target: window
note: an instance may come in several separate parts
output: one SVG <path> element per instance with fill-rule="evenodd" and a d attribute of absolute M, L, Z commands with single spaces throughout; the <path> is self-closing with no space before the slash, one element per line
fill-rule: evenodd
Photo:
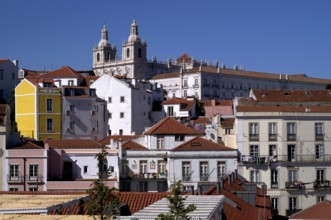
<path fill-rule="evenodd" d="M 75 111 L 75 105 L 70 105 L 70 111 L 73 112 Z"/>
<path fill-rule="evenodd" d="M 325 175 L 325 170 L 321 169 L 317 169 L 316 172 L 316 180 L 321 183 L 322 182 L 325 180 L 324 173 Z"/>
<path fill-rule="evenodd" d="M 231 128 L 225 128 L 225 134 L 231 134 Z"/>
<path fill-rule="evenodd" d="M 194 87 L 198 87 L 199 85 L 199 80 L 200 79 L 196 78 L 194 80 Z"/>
<path fill-rule="evenodd" d="M 37 187 L 29 187 L 29 191 L 37 191 Z"/>
<path fill-rule="evenodd" d="M 126 97 L 122 96 L 120 98 L 120 103 L 124 103 L 125 102 L 125 98 Z"/>
<path fill-rule="evenodd" d="M 217 164 L 217 175 L 219 178 L 225 176 L 226 172 L 225 162 L 223 161 L 218 161 Z"/>
<path fill-rule="evenodd" d="M 191 171 L 191 163 L 189 162 L 182 162 L 182 175 L 183 181 L 190 181 Z"/>
<path fill-rule="evenodd" d="M 131 49 L 127 48 L 126 53 L 127 58 L 131 57 L 130 56 L 130 50 Z"/>
<path fill-rule="evenodd" d="M 251 170 L 250 173 L 250 180 L 251 182 L 255 182 L 255 183 L 259 182 L 259 171 L 257 170 Z"/>
<path fill-rule="evenodd" d="M 296 182 L 297 180 L 297 170 L 288 170 L 288 181 L 291 182 Z"/>
<path fill-rule="evenodd" d="M 204 161 L 200 162 L 200 181 L 207 181 L 208 179 L 209 174 L 208 163 L 207 161 Z"/>
<path fill-rule="evenodd" d="M 120 118 L 124 118 L 124 112 L 120 112 Z"/>
<path fill-rule="evenodd" d="M 112 97 L 108 97 L 108 103 L 112 103 Z"/>
<path fill-rule="evenodd" d="M 10 165 L 10 181 L 18 181 L 19 179 L 19 165 Z"/>
<path fill-rule="evenodd" d="M 74 80 L 68 80 L 68 84 L 69 86 L 73 86 L 74 84 Z"/>
<path fill-rule="evenodd" d="M 184 90 L 184 97 L 187 97 L 187 90 Z"/>
<path fill-rule="evenodd" d="M 271 170 L 271 188 L 278 188 L 278 170 Z"/>
<path fill-rule="evenodd" d="M 323 140 L 323 123 L 315 123 L 315 140 Z"/>
<path fill-rule="evenodd" d="M 258 123 L 249 123 L 249 140 L 254 141 L 258 140 L 259 138 Z"/>
<path fill-rule="evenodd" d="M 112 119 L 112 113 L 110 111 L 108 114 L 109 119 Z"/>
<path fill-rule="evenodd" d="M 168 115 L 166 115 L 172 117 L 175 116 L 174 113 L 173 106 L 168 106 Z"/>
<path fill-rule="evenodd" d="M 182 135 L 175 135 L 175 141 L 184 141 L 184 137 L 186 136 Z"/>
<path fill-rule="evenodd" d="M 138 57 L 141 58 L 142 56 L 142 49 L 140 48 L 138 48 Z"/>
<path fill-rule="evenodd" d="M 9 191 L 19 191 L 19 188 L 15 188 L 17 187 L 13 188 L 9 188 Z"/>
<path fill-rule="evenodd" d="M 271 209 L 273 210 L 277 210 L 278 208 L 278 198 L 271 198 Z"/>
<path fill-rule="evenodd" d="M 165 148 L 164 137 L 165 136 L 157 136 L 157 149 L 164 149 Z"/>
<path fill-rule="evenodd" d="M 47 112 L 52 112 L 53 110 L 53 100 L 52 99 L 48 99 L 46 100 L 47 106 Z"/>
<path fill-rule="evenodd" d="M 269 156 L 276 156 L 277 154 L 277 149 L 276 145 L 269 145 Z"/>
<path fill-rule="evenodd" d="M 289 210 L 296 210 L 297 208 L 297 198 L 295 197 L 289 197 Z"/>
<path fill-rule="evenodd" d="M 259 153 L 258 152 L 258 145 L 250 145 L 250 156 L 253 157 L 258 157 Z"/>
<path fill-rule="evenodd" d="M 12 80 L 15 80 L 15 73 L 12 73 Z"/>
<path fill-rule="evenodd" d="M 315 147 L 315 153 L 316 159 L 320 159 L 323 160 L 324 156 L 324 146 L 321 144 L 316 144 Z"/>
<path fill-rule="evenodd" d="M 142 160 L 141 162 L 140 160 L 140 171 L 139 169 L 140 173 L 147 173 L 147 161 L 146 160 Z"/>
<path fill-rule="evenodd" d="M 84 174 L 88 174 L 88 166 L 84 166 L 83 169 Z"/>
<path fill-rule="evenodd" d="M 287 137 L 288 141 L 292 141 L 296 140 L 296 124 L 294 123 L 287 123 Z"/>
<path fill-rule="evenodd" d="M 38 179 L 38 165 L 29 165 L 29 178 L 30 182 L 31 180 L 34 181 Z"/>
<path fill-rule="evenodd" d="M 119 135 L 123 135 L 123 129 L 119 129 Z"/>
<path fill-rule="evenodd" d="M 101 54 L 97 53 L 97 62 L 101 61 L 100 60 L 100 55 Z"/>
<path fill-rule="evenodd" d="M 47 118 L 47 132 L 52 132 L 53 130 L 53 119 L 51 118 Z"/>
<path fill-rule="evenodd" d="M 158 161 L 158 173 L 166 173 L 166 162 L 162 160 Z"/>
<path fill-rule="evenodd" d="M 317 203 L 321 202 L 325 200 L 325 196 L 324 195 L 320 196 L 322 195 L 317 195 Z"/>
<path fill-rule="evenodd" d="M 269 141 L 272 141 L 277 140 L 277 130 L 276 123 L 269 123 Z"/>

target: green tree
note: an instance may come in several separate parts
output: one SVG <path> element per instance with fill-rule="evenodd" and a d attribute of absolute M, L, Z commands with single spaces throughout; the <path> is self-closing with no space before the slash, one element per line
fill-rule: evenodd
<path fill-rule="evenodd" d="M 193 211 L 196 210 L 196 206 L 193 204 L 191 204 L 186 207 L 185 208 L 184 202 L 186 199 L 185 197 L 181 196 L 182 190 L 182 185 L 181 181 L 178 181 L 172 188 L 171 193 L 172 191 L 172 195 L 166 196 L 166 197 L 169 202 L 169 208 L 170 210 L 168 214 L 159 214 L 158 217 L 159 220 L 184 220 L 191 219 L 188 217 L 188 213 Z"/>
<path fill-rule="evenodd" d="M 110 188 L 104 184 L 102 178 L 107 176 L 105 176 L 107 172 L 103 170 L 103 168 L 105 161 L 105 157 L 107 154 L 107 152 L 104 147 L 103 147 L 100 153 L 96 154 L 95 158 L 97 159 L 98 163 L 98 179 L 95 179 L 91 185 L 90 189 L 87 190 L 87 193 L 90 197 L 87 202 L 87 206 L 88 214 L 93 216 L 94 219 L 106 220 L 107 219 L 114 219 L 118 215 L 120 202 L 116 195 L 113 193 L 118 190 L 114 187 Z"/>

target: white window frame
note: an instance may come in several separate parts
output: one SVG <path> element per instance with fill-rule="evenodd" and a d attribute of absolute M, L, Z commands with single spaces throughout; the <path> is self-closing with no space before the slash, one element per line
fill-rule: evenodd
<path fill-rule="evenodd" d="M 46 101 L 46 111 L 48 112 L 52 112 L 53 110 L 53 99 L 47 98 Z"/>
<path fill-rule="evenodd" d="M 160 135 L 158 136 L 157 137 L 157 149 L 165 149 L 165 137 Z"/>

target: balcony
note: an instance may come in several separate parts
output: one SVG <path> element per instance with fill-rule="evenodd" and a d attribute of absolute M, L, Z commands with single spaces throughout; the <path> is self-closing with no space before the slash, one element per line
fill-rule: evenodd
<path fill-rule="evenodd" d="M 296 190 L 300 190 L 304 188 L 304 184 L 300 181 L 288 181 L 290 182 L 285 182 L 285 188 L 287 189 Z"/>
<path fill-rule="evenodd" d="M 323 141 L 324 139 L 324 138 L 323 134 L 315 134 L 315 140 L 318 141 Z"/>
<path fill-rule="evenodd" d="M 300 209 L 287 209 L 286 212 L 286 216 L 289 216 L 302 210 Z"/>
<path fill-rule="evenodd" d="M 198 84 L 194 84 L 193 87 L 194 88 L 199 88 L 199 85 Z"/>
<path fill-rule="evenodd" d="M 167 173 L 138 173 L 134 174 L 130 175 L 132 174 L 129 175 L 128 173 L 129 178 L 131 178 L 133 180 L 144 180 L 161 179 L 166 179 L 167 177 Z"/>
<path fill-rule="evenodd" d="M 306 155 L 291 155 L 290 159 L 288 155 L 274 155 L 276 156 L 262 155 L 255 156 L 247 155 L 242 155 L 240 159 L 240 162 L 244 163 L 257 164 L 263 165 L 264 164 L 268 164 L 273 162 L 282 163 L 290 163 L 288 164 L 297 163 L 303 163 L 301 162 L 308 163 L 322 163 L 324 162 L 331 163 L 331 154 L 318 155 L 310 154 L 309 155 L 305 154 Z"/>
<path fill-rule="evenodd" d="M 317 189 L 326 189 L 330 188 L 330 181 L 328 180 L 315 180 L 314 184 L 314 188 Z"/>
<path fill-rule="evenodd" d="M 208 181 L 208 176 L 200 176 L 200 181 Z"/>
<path fill-rule="evenodd" d="M 24 182 L 24 178 L 23 174 L 22 176 L 12 176 L 8 175 L 7 178 L 8 183 L 17 183 L 15 184 L 19 183 L 23 183 Z"/>
<path fill-rule="evenodd" d="M 296 134 L 287 134 L 287 140 L 290 141 L 296 141 Z"/>
<path fill-rule="evenodd" d="M 28 176 L 27 181 L 29 183 L 43 183 L 44 181 L 44 177 L 40 175 L 38 176 Z"/>
<path fill-rule="evenodd" d="M 183 89 L 188 89 L 188 85 L 186 84 L 184 84 L 183 87 Z"/>
<path fill-rule="evenodd" d="M 278 182 L 271 182 L 271 189 L 278 189 Z"/>
<path fill-rule="evenodd" d="M 258 141 L 259 139 L 259 134 L 249 134 L 249 140 L 252 141 Z"/>
<path fill-rule="evenodd" d="M 277 141 L 277 134 L 269 134 L 269 141 Z"/>
<path fill-rule="evenodd" d="M 190 181 L 191 177 L 190 179 L 190 176 L 187 175 L 182 177 L 183 181 Z"/>

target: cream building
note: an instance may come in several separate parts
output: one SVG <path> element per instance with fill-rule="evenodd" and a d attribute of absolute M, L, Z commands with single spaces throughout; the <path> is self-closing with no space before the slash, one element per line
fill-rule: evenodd
<path fill-rule="evenodd" d="M 306 208 L 322 200 L 331 198 L 330 182 L 331 176 L 331 136 L 330 132 L 331 126 L 331 96 L 329 90 L 252 90 L 249 98 L 237 98 L 234 103 L 237 143 L 238 150 L 241 154 L 238 166 L 238 172 L 250 181 L 266 185 L 274 213 L 287 216 Z"/>

